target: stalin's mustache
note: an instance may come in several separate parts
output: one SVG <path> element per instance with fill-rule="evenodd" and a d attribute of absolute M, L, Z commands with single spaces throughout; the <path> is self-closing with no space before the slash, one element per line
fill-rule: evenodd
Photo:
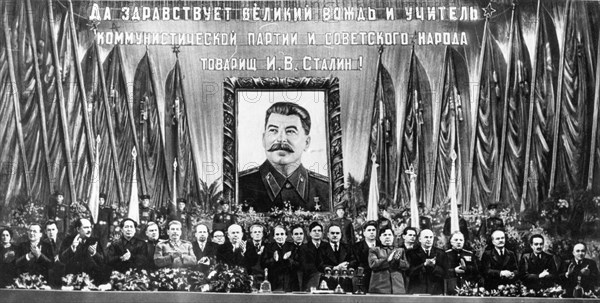
<path fill-rule="evenodd" d="M 286 143 L 275 143 L 267 150 L 270 152 L 277 151 L 279 150 L 286 151 L 291 153 L 295 152 L 294 151 L 290 145 Z"/>

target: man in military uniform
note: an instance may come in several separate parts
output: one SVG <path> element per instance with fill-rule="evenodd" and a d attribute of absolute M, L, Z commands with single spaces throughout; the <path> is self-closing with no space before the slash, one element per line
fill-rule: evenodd
<path fill-rule="evenodd" d="M 330 190 L 328 178 L 308 170 L 301 163 L 302 153 L 308 150 L 311 140 L 310 134 L 311 122 L 310 116 L 307 110 L 297 104 L 289 102 L 276 102 L 267 111 L 265 121 L 265 131 L 261 137 L 267 160 L 260 166 L 240 173 L 239 182 L 239 196 L 241 203 L 246 203 L 257 212 L 269 212 L 273 207 L 284 208 L 289 204 L 293 209 L 301 208 L 312 211 L 327 211 L 330 198 Z"/>
<path fill-rule="evenodd" d="M 466 281 L 475 284 L 480 282 L 480 278 L 476 257 L 471 251 L 464 249 L 465 238 L 461 231 L 456 231 L 451 234 L 449 241 L 451 245 L 451 249 L 446 250 L 445 267 L 447 269 L 446 274 L 446 289 L 445 293 L 453 295 L 456 294 L 456 286 L 462 287 Z"/>
<path fill-rule="evenodd" d="M 339 204 L 341 205 L 336 206 L 336 213 L 337 217 L 331 220 L 331 223 L 340 226 L 342 229 L 342 234 L 341 243 L 347 244 L 354 245 L 356 241 L 354 227 L 353 229 L 352 220 L 345 217 L 345 213 L 344 204 Z"/>
<path fill-rule="evenodd" d="M 190 238 L 189 232 L 192 228 L 190 214 L 186 206 L 187 202 L 186 198 L 179 198 L 177 201 L 177 209 L 173 217 L 168 220 L 179 220 L 182 224 L 182 239 L 186 240 Z"/>
<path fill-rule="evenodd" d="M 67 220 L 68 206 L 64 202 L 64 196 L 62 192 L 57 191 L 51 198 L 47 210 L 48 220 L 55 221 L 59 232 L 66 234 L 67 232 L 68 224 Z"/>
<path fill-rule="evenodd" d="M 231 225 L 236 223 L 237 219 L 237 216 L 229 211 L 230 204 L 224 201 L 220 207 L 221 211 L 213 216 L 213 227 L 212 225 L 213 230 L 219 230 L 224 231 L 228 229 Z"/>
<path fill-rule="evenodd" d="M 160 268 L 164 267 L 173 268 L 192 267 L 196 265 L 197 261 L 193 250 L 193 246 L 191 242 L 181 239 L 181 229 L 182 225 L 180 221 L 173 220 L 168 223 L 168 230 L 169 240 L 164 242 L 159 242 L 155 248 L 154 259 L 155 265 Z"/>
<path fill-rule="evenodd" d="M 94 228 L 94 234 L 98 239 L 103 249 L 106 249 L 109 239 L 110 232 L 110 228 L 113 224 L 116 219 L 116 214 L 112 207 L 106 203 L 106 197 L 107 197 L 105 193 L 101 193 L 99 196 L 99 202 L 98 221 Z"/>
<path fill-rule="evenodd" d="M 150 195 L 145 194 L 145 195 L 140 196 L 142 206 L 139 209 L 140 214 L 139 217 L 140 221 L 139 230 L 145 230 L 145 228 L 148 222 L 152 221 L 156 222 L 156 212 L 154 208 L 150 207 Z"/>
<path fill-rule="evenodd" d="M 487 205 L 488 213 L 488 218 L 483 221 L 478 232 L 478 237 L 486 239 L 488 245 L 486 249 L 491 249 L 492 245 L 491 244 L 491 233 L 497 230 L 504 230 L 504 223 L 502 219 L 498 217 L 497 211 L 498 205 L 494 203 Z"/>

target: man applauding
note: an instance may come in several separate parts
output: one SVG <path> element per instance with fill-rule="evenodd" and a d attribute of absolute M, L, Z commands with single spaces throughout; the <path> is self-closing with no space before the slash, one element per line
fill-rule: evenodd
<path fill-rule="evenodd" d="M 122 237 L 118 238 L 108 245 L 107 262 L 113 269 L 123 273 L 132 268 L 137 268 L 142 269 L 146 263 L 145 248 L 145 242 L 142 240 L 135 237 L 137 224 L 133 219 L 127 218 L 121 222 Z"/>
<path fill-rule="evenodd" d="M 593 290 L 598 283 L 599 273 L 596 263 L 593 260 L 585 258 L 587 248 L 585 244 L 580 242 L 573 247 L 573 258 L 564 262 L 560 274 L 561 285 L 565 288 L 567 296 L 574 296 L 574 289 L 579 285 L 585 291 Z"/>
<path fill-rule="evenodd" d="M 408 272 L 409 280 L 408 293 L 415 294 L 443 294 L 443 279 L 445 274 L 444 267 L 444 251 L 438 248 L 433 246 L 434 240 L 434 233 L 429 229 L 425 229 L 420 232 L 419 237 L 420 247 L 415 247 L 407 252 L 407 256 L 410 266 Z"/>
<path fill-rule="evenodd" d="M 247 269 L 249 265 L 246 252 L 246 242 L 242 240 L 242 227 L 237 224 L 233 224 L 228 227 L 228 241 L 223 244 L 224 245 L 219 246 L 217 254 L 217 261 L 223 263 L 233 266 L 239 266 L 243 267 Z"/>
<path fill-rule="evenodd" d="M 181 239 L 182 229 L 181 222 L 174 220 L 169 222 L 167 234 L 170 236 L 168 241 L 158 243 L 155 249 L 154 259 L 156 267 L 170 267 L 174 268 L 189 267 L 195 266 L 197 261 L 193 251 L 193 245 L 188 241 Z"/>
<path fill-rule="evenodd" d="M 84 272 L 90 275 L 95 281 L 99 280 L 104 262 L 104 256 L 101 245 L 98 244 L 98 239 L 91 237 L 92 231 L 91 222 L 87 219 L 81 218 L 76 223 L 77 234 L 65 239 L 62 244 L 60 260 L 65 263 L 66 273 L 69 274 L 79 274 Z"/>

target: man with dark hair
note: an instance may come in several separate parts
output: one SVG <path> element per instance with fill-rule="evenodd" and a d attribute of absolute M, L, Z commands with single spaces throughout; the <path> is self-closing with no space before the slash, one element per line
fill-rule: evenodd
<path fill-rule="evenodd" d="M 48 272 L 48 283 L 54 288 L 59 288 L 62 284 L 62 277 L 64 274 L 65 268 L 64 264 L 60 260 L 60 248 L 62 244 L 63 238 L 58 232 L 58 228 L 55 221 L 47 221 L 45 224 L 45 233 L 46 237 L 42 240 L 42 253 L 52 261 L 49 265 Z"/>
<path fill-rule="evenodd" d="M 52 263 L 52 256 L 48 257 L 43 253 L 41 237 L 42 238 L 41 224 L 33 223 L 28 228 L 27 234 L 28 240 L 19 244 L 17 250 L 17 257 L 15 262 L 20 273 L 29 273 L 33 275 L 42 275 L 47 278 L 48 268 Z"/>
<path fill-rule="evenodd" d="M 401 247 L 405 249 L 407 251 L 412 248 L 415 247 L 416 238 L 418 233 L 416 228 L 412 227 L 406 227 L 403 231 L 402 233 L 403 243 Z"/>
<path fill-rule="evenodd" d="M 376 221 L 372 220 L 367 222 L 362 226 L 363 232 L 363 240 L 357 243 L 354 247 L 354 251 L 357 261 L 357 267 L 362 267 L 364 274 L 362 284 L 362 291 L 366 293 L 369 288 L 369 285 L 372 271 L 369 265 L 369 249 L 381 245 L 380 241 L 377 238 L 378 231 L 377 227 L 378 225 Z"/>
<path fill-rule="evenodd" d="M 115 240 L 109 245 L 107 253 L 107 265 L 111 266 L 114 270 L 124 273 L 131 268 L 143 269 L 147 263 L 146 256 L 146 249 L 144 241 L 135 237 L 137 225 L 137 222 L 130 218 L 126 218 L 120 224 L 122 236 Z"/>
<path fill-rule="evenodd" d="M 310 134 L 311 122 L 310 116 L 307 110 L 297 104 L 289 102 L 276 102 L 267 111 L 265 119 L 265 131 L 261 137 L 267 160 L 260 166 L 240 173 L 239 181 L 240 201 L 248 205 L 258 212 L 269 212 L 273 207 L 284 208 L 287 202 L 294 209 L 300 208 L 313 211 L 327 211 L 330 199 L 329 194 L 329 179 L 304 168 L 301 161 L 302 155 L 309 148 L 311 140 Z"/>
<path fill-rule="evenodd" d="M 105 193 L 100 193 L 99 198 L 99 202 L 98 221 L 95 225 L 93 234 L 98 238 L 103 249 L 106 249 L 109 239 L 110 232 L 110 228 L 113 224 L 116 219 L 116 213 L 109 203 L 107 203 L 106 199 L 107 197 Z"/>
<path fill-rule="evenodd" d="M 60 259 L 65 264 L 66 274 L 79 274 L 84 272 L 91 276 L 97 283 L 101 280 L 101 275 L 104 264 L 104 252 L 97 238 L 92 237 L 92 226 L 90 220 L 83 218 L 77 220 L 75 225 L 77 233 L 65 239 L 62 244 Z"/>
<path fill-rule="evenodd" d="M 154 256 L 156 248 L 160 240 L 159 241 L 160 230 L 158 224 L 153 221 L 148 222 L 144 231 L 146 236 L 145 245 L 145 255 L 146 263 L 144 268 L 152 271 L 158 269 L 154 261 Z"/>
<path fill-rule="evenodd" d="M 209 231 L 208 227 L 204 224 L 197 224 L 195 228 L 195 232 L 194 234 L 195 240 L 192 244 L 194 253 L 196 257 L 197 263 L 197 269 L 205 273 L 206 274 L 211 266 L 216 262 L 216 254 L 218 245 L 212 242 L 208 241 Z"/>
<path fill-rule="evenodd" d="M 445 275 L 444 260 L 444 251 L 434 246 L 434 233 L 429 229 L 424 229 L 419 234 L 420 247 L 410 249 L 407 253 L 407 257 L 410 267 L 407 273 L 409 280 L 409 285 L 406 293 L 415 294 L 443 294 L 443 281 Z"/>
<path fill-rule="evenodd" d="M 322 272 L 319 270 L 320 262 L 320 251 L 326 246 L 326 242 L 322 242 L 323 232 L 323 227 L 320 223 L 315 221 L 310 224 L 308 229 L 310 238 L 306 243 L 301 246 L 299 261 L 302 268 L 303 275 L 302 284 L 302 290 L 308 290 L 312 287 L 318 287 L 319 280 Z"/>
<path fill-rule="evenodd" d="M 600 274 L 596 262 L 585 257 L 587 251 L 587 247 L 585 243 L 579 242 L 573 246 L 572 258 L 564 262 L 560 271 L 559 279 L 562 286 L 566 291 L 566 295 L 570 297 L 573 296 L 579 296 L 578 292 L 581 293 L 581 291 L 587 292 L 594 289 L 598 284 Z M 573 291 L 579 286 L 583 289 L 576 292 Z"/>
<path fill-rule="evenodd" d="M 329 243 L 320 250 L 320 264 L 319 269 L 322 273 L 327 266 L 333 270 L 342 270 L 356 267 L 356 260 L 353 251 L 350 246 L 341 242 L 341 230 L 340 226 L 331 224 L 328 229 L 328 235 Z"/>
<path fill-rule="evenodd" d="M 293 290 L 292 277 L 293 270 L 292 269 L 292 261 L 293 244 L 286 242 L 287 234 L 286 230 L 283 226 L 279 225 L 274 228 L 273 233 L 274 242 L 267 245 L 265 249 L 265 253 L 263 259 L 263 267 L 268 268 L 268 279 L 272 286 L 272 289 L 276 291 L 284 291 L 289 292 Z"/>
<path fill-rule="evenodd" d="M 557 271 L 553 256 L 543 251 L 544 247 L 544 237 L 539 234 L 535 234 L 530 237 L 530 244 L 532 251 L 522 254 L 519 266 L 519 273 L 521 280 L 527 288 L 537 290 L 548 288 L 553 286 L 557 276 Z"/>
<path fill-rule="evenodd" d="M 265 236 L 265 228 L 261 223 L 256 223 L 251 225 L 249 229 L 250 237 L 247 241 L 246 246 L 246 255 L 248 266 L 249 273 L 255 276 L 256 282 L 260 283 L 264 278 L 264 269 L 261 263 L 262 258 L 264 251 L 266 243 Z"/>
<path fill-rule="evenodd" d="M 515 253 L 505 248 L 505 232 L 501 230 L 497 230 L 491 233 L 491 236 L 493 248 L 485 251 L 482 256 L 481 261 L 481 273 L 485 280 L 485 288 L 488 290 L 497 289 L 498 285 L 505 284 L 510 284 L 517 280 L 518 269 L 517 260 Z"/>
<path fill-rule="evenodd" d="M 295 224 L 290 227 L 292 240 L 292 253 L 291 258 L 292 264 L 291 265 L 292 274 L 291 278 L 292 288 L 293 291 L 298 291 L 302 290 L 303 281 L 304 277 L 302 267 L 302 245 L 304 244 L 305 234 L 304 229 L 300 224 Z"/>

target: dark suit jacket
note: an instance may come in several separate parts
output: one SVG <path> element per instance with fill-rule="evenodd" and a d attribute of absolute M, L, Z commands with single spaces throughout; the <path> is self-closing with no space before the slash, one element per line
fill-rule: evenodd
<path fill-rule="evenodd" d="M 40 275 L 47 277 L 48 269 L 53 262 L 51 257 L 46 256 L 43 252 L 42 245 L 42 241 L 39 242 L 38 246 L 42 251 L 41 255 L 37 258 L 34 257 L 28 260 L 27 259 L 26 255 L 31 252 L 31 245 L 29 241 L 18 244 L 17 252 L 16 265 L 20 273 L 25 273 L 27 272 L 31 274 Z"/>
<path fill-rule="evenodd" d="M 537 290 L 552 287 L 557 278 L 557 271 L 553 256 L 547 253 L 543 252 L 540 255 L 540 259 L 534 256 L 533 252 L 522 254 L 522 256 L 519 265 L 519 271 L 520 279 L 527 288 Z M 543 279 L 539 279 L 539 274 L 546 269 L 551 274 Z"/>
<path fill-rule="evenodd" d="M 319 249 L 320 262 L 319 269 L 320 272 L 324 272 L 325 267 L 333 268 L 343 262 L 348 262 L 348 268 L 356 268 L 357 262 L 354 255 L 353 250 L 349 245 L 343 243 L 339 243 L 339 255 L 336 255 L 333 250 L 330 243 L 322 243 Z"/>
<path fill-rule="evenodd" d="M 205 245 L 204 250 L 201 250 L 198 241 L 192 242 L 193 250 L 197 261 L 204 257 L 209 257 L 210 261 L 209 265 L 199 264 L 196 269 L 206 273 L 209 269 L 216 261 L 216 257 L 218 246 L 216 243 L 207 240 Z"/>
<path fill-rule="evenodd" d="M 571 274 L 566 278 L 566 274 L 570 265 L 576 261 L 573 258 L 564 262 L 561 268 L 559 276 L 559 280 L 561 284 L 566 291 L 566 296 L 572 296 L 573 290 L 577 285 L 578 277 L 581 276 L 581 287 L 583 287 L 586 292 L 592 289 L 598 285 L 599 279 L 599 273 L 598 268 L 596 264 L 593 260 L 585 258 L 583 259 L 581 264 L 575 266 L 573 270 L 573 274 Z M 587 267 L 590 271 L 590 274 L 586 276 L 582 275 L 581 270 Z"/>
<path fill-rule="evenodd" d="M 246 247 L 246 251 L 244 252 L 239 248 L 234 251 L 231 242 L 227 241 L 224 244 L 219 246 L 217 250 L 217 261 L 232 266 L 239 266 L 248 269 L 248 263 L 249 265 L 247 251 L 248 247 Z"/>
<path fill-rule="evenodd" d="M 268 269 L 268 279 L 271 284 L 273 290 L 292 291 L 292 267 L 293 259 L 291 254 L 294 249 L 294 245 L 290 242 L 286 242 L 281 246 L 275 242 L 267 245 L 263 254 L 262 261 L 263 267 Z M 284 260 L 284 255 L 289 252 L 290 253 L 290 257 Z M 276 251 L 278 255 L 278 261 L 274 257 Z"/>
<path fill-rule="evenodd" d="M 154 261 L 154 256 L 156 247 L 160 240 L 153 241 L 146 239 L 144 244 L 144 248 L 145 258 L 146 262 L 143 267 L 147 270 L 151 270 L 151 271 L 159 269 L 158 268 Z"/>
<path fill-rule="evenodd" d="M 106 263 L 115 270 L 123 273 L 132 268 L 144 269 L 146 262 L 147 264 L 146 245 L 144 241 L 134 236 L 130 241 L 126 241 L 123 236 L 122 237 L 114 241 L 108 246 L 108 250 L 106 256 Z M 125 254 L 128 249 L 131 255 L 127 261 L 123 261 L 119 258 Z"/>
<path fill-rule="evenodd" d="M 261 242 L 261 247 L 263 247 L 263 252 L 259 255 L 256 247 L 252 239 L 246 241 L 246 254 L 248 270 L 249 274 L 255 275 L 264 278 L 264 268 L 261 263 L 262 263 L 262 256 L 264 255 L 267 243 L 264 239 Z"/>
<path fill-rule="evenodd" d="M 331 219 L 331 223 L 337 225 L 341 227 L 342 235 L 341 242 L 347 244 L 353 245 L 356 243 L 355 232 L 352 224 L 352 220 L 349 219 L 344 217 L 345 218 L 336 218 L 332 220 Z"/>
<path fill-rule="evenodd" d="M 357 262 L 357 268 L 361 266 L 364 270 L 364 277 L 363 281 L 364 289 L 369 289 L 369 284 L 372 270 L 369 264 L 369 247 L 365 240 L 362 240 L 354 245 L 354 252 Z M 377 247 L 381 247 L 381 243 L 377 239 L 375 245 Z"/>
<path fill-rule="evenodd" d="M 328 242 L 322 241 L 321 242 L 318 249 L 313 243 L 311 239 L 308 242 L 303 244 L 300 249 L 299 262 L 304 275 L 303 281 L 307 281 L 310 275 L 323 272 L 319 270 L 319 266 L 321 265 L 320 252 L 325 246 L 329 245 Z"/>
<path fill-rule="evenodd" d="M 497 286 L 503 284 L 510 284 L 516 281 L 518 277 L 518 272 L 517 259 L 515 253 L 505 248 L 505 252 L 503 257 L 500 256 L 495 248 L 491 248 L 493 249 L 484 251 L 481 261 L 481 271 L 485 281 L 485 288 L 489 290 L 492 289 L 497 289 Z M 511 279 L 500 277 L 500 272 L 503 270 L 507 270 L 514 273 L 515 277 Z"/>
<path fill-rule="evenodd" d="M 435 294 L 443 294 L 443 281 L 445 274 L 444 262 L 445 256 L 444 251 L 436 247 L 431 248 L 430 256 L 427 256 L 425 251 L 420 247 L 416 247 L 407 251 L 407 257 L 410 267 L 407 273 L 409 278 L 409 284 L 406 292 L 412 294 L 418 293 Z M 427 258 L 432 258 L 436 256 L 436 262 L 434 266 L 425 266 L 424 263 Z"/>
<path fill-rule="evenodd" d="M 88 251 L 88 248 L 95 243 L 98 243 L 98 239 L 93 237 L 86 239 L 85 243 L 80 243 L 74 253 L 71 246 L 76 235 L 72 235 L 64 239 L 61 248 L 60 260 L 65 264 L 66 270 L 66 274 L 78 274 L 84 272 L 90 275 L 96 281 L 101 280 L 101 274 L 104 263 L 104 253 L 100 244 L 97 245 L 97 250 L 95 255 L 91 256 Z"/>

